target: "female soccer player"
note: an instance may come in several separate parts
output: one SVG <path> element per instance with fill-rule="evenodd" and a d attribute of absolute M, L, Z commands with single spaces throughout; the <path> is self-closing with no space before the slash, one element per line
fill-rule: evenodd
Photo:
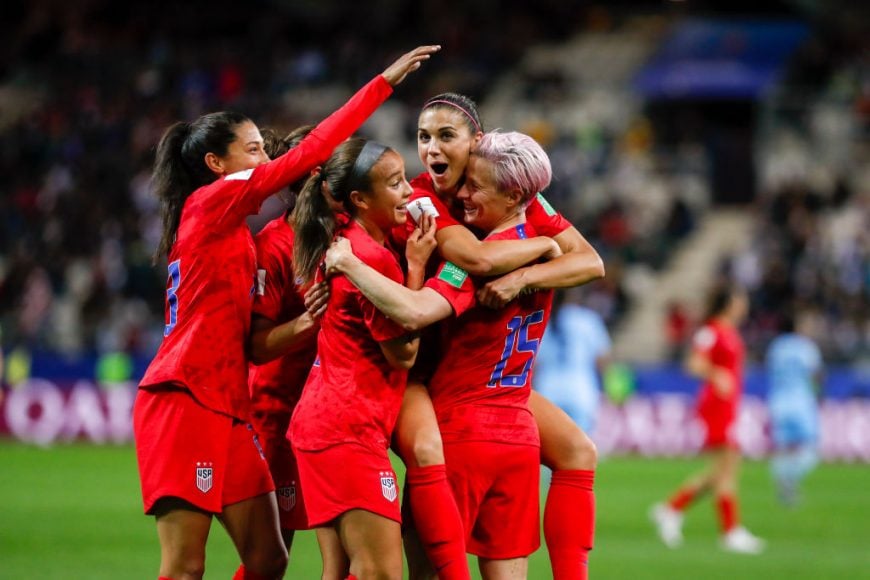
<path fill-rule="evenodd" d="M 419 340 L 382 314 L 343 276 L 330 279 L 330 298 L 318 337 L 318 372 L 312 372 L 293 415 L 288 435 L 298 464 L 310 526 L 315 527 L 324 563 L 323 578 L 344 579 L 348 573 L 357 578 L 402 578 L 401 521 L 396 480 L 388 455 L 389 443 L 406 385 L 407 373 L 416 357 Z M 352 240 L 359 258 L 400 284 L 405 280 L 398 257 L 389 245 L 389 231 L 407 219 L 407 203 L 412 191 L 406 179 L 402 157 L 393 150 L 372 141 L 353 139 L 339 146 L 317 174 L 305 186 L 295 209 L 294 267 L 303 284 L 313 280 L 319 272 L 319 265 L 336 231 Z M 330 201 L 341 204 L 344 212 L 336 215 Z M 421 262 L 425 262 L 435 245 L 431 244 Z M 413 235 L 408 248 L 417 247 Z"/>
<path fill-rule="evenodd" d="M 744 345 L 738 330 L 748 311 L 748 300 L 744 289 L 730 285 L 723 285 L 714 289 L 711 297 L 705 324 L 695 335 L 686 366 L 689 373 L 703 380 L 698 403 L 698 415 L 706 429 L 704 448 L 711 454 L 711 462 L 708 468 L 688 478 L 667 502 L 653 506 L 650 514 L 662 540 L 668 547 L 678 547 L 682 542 L 682 528 L 683 512 L 700 496 L 711 489 L 714 494 L 722 533 L 721 544 L 724 550 L 753 554 L 761 553 L 765 543 L 740 525 L 737 501 L 738 476 L 740 461 L 740 453 L 734 431 L 743 385 Z"/>
<path fill-rule="evenodd" d="M 780 501 L 789 507 L 797 504 L 799 484 L 818 462 L 818 442 L 819 428 L 818 391 L 822 382 L 823 362 L 820 350 L 811 337 L 808 316 L 804 313 L 796 314 L 788 310 L 782 316 L 780 323 L 780 333 L 769 345 L 765 359 L 768 382 L 768 402 L 772 438 L 774 447 L 771 468 Z"/>
<path fill-rule="evenodd" d="M 344 106 L 320 124 L 299 146 L 271 163 L 262 148 L 262 139 L 255 124 L 240 114 L 224 112 L 205 115 L 192 123 L 177 123 L 167 130 L 158 147 L 154 173 L 155 190 L 163 205 L 164 231 L 157 255 L 169 254 L 165 338 L 142 380 L 134 409 L 134 428 L 145 512 L 155 515 L 161 548 L 161 578 L 201 578 L 204 568 L 206 542 L 213 514 L 219 517 L 233 540 L 242 560 L 236 578 L 279 578 L 288 559 L 279 534 L 274 487 L 249 421 L 246 348 L 255 276 L 253 240 L 245 224 L 244 216 L 255 213 L 263 200 L 305 174 L 323 160 L 381 104 L 410 71 L 415 70 L 439 48 L 426 45 L 404 55 L 362 89 Z"/>
<path fill-rule="evenodd" d="M 482 242 L 463 224 L 462 215 L 452 216 L 456 195 L 462 185 L 471 150 L 484 134 L 475 103 L 467 97 L 449 92 L 430 98 L 424 105 L 418 121 L 418 153 L 427 171 L 411 181 L 415 189 L 412 200 L 430 199 L 439 214 L 436 236 L 440 255 L 471 274 L 489 276 L 510 272 L 486 284 L 480 291 L 480 302 L 488 307 L 501 307 L 525 290 L 577 286 L 604 276 L 604 268 L 600 256 L 574 227 L 549 205 L 542 195 L 534 196 L 526 209 L 526 218 L 539 235 L 553 237 L 564 254 L 556 260 L 524 266 L 541 255 L 529 256 L 521 241 Z M 541 435 L 541 462 L 554 470 L 545 508 L 544 532 L 555 580 L 586 578 L 588 553 L 594 541 L 594 503 L 593 482 L 597 456 L 594 444 L 564 412 L 533 390 L 529 401 Z M 467 578 L 467 574 L 457 512 L 446 484 L 442 443 L 423 381 L 410 381 L 395 435 L 399 452 L 408 467 L 407 480 L 411 507 L 416 527 L 430 561 L 442 578 Z M 409 557 L 409 565 L 416 576 L 416 562 Z"/>
<path fill-rule="evenodd" d="M 468 543 L 468 551 L 477 555 L 483 578 L 525 578 L 528 555 L 539 547 L 538 470 L 540 453 L 537 428 L 527 404 L 531 385 L 531 367 L 551 309 L 552 291 L 526 293 L 501 310 L 477 306 L 464 315 L 450 320 L 440 345 L 442 357 L 428 385 L 444 444 L 450 483 L 455 494 Z M 536 193 L 549 185 L 551 170 L 546 154 L 530 137 L 517 133 L 489 133 L 480 139 L 469 161 L 466 182 L 458 193 L 467 223 L 489 233 L 485 243 L 524 238 L 534 234 L 523 210 Z M 330 250 L 326 265 L 343 272 L 391 318 L 413 330 L 467 310 L 474 298 L 470 279 L 462 269 L 445 262 L 423 290 L 415 291 L 403 288 L 381 276 L 336 246 Z"/>

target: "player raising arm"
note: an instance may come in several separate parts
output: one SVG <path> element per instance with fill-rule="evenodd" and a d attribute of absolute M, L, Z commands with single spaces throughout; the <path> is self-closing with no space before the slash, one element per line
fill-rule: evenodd
<path fill-rule="evenodd" d="M 279 534 L 274 486 L 250 424 L 246 348 L 255 276 L 254 245 L 244 217 L 255 213 L 265 199 L 305 174 L 328 157 L 334 147 L 354 132 L 391 93 L 391 89 L 439 48 L 423 46 L 402 56 L 317 127 L 294 150 L 270 162 L 257 126 L 241 114 L 228 112 L 207 114 L 191 123 L 176 123 L 165 132 L 158 146 L 153 183 L 162 207 L 164 229 L 157 254 L 168 256 L 165 337 L 142 380 L 134 408 L 134 430 L 145 513 L 155 515 L 161 550 L 160 576 L 166 578 L 201 578 L 205 564 L 205 546 L 213 515 L 219 518 L 232 538 L 242 561 L 236 578 L 281 578 L 288 559 Z"/>

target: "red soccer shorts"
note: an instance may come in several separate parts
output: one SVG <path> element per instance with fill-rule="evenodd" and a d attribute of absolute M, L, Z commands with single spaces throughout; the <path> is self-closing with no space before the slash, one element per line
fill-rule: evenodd
<path fill-rule="evenodd" d="M 734 402 L 711 398 L 699 406 L 698 415 L 706 430 L 703 447 L 708 450 L 726 447 L 737 448 L 737 443 L 735 430 L 736 416 L 736 407 Z"/>
<path fill-rule="evenodd" d="M 308 515 L 308 523 L 310 527 L 324 526 L 345 512 L 355 509 L 362 509 L 401 523 L 398 483 L 386 450 L 380 453 L 356 444 L 338 444 L 323 450 L 315 451 L 305 451 L 294 447 L 302 486 L 305 491 L 305 505 Z"/>
<path fill-rule="evenodd" d="M 473 441 L 445 443 L 444 448 L 448 477 L 456 499 L 466 532 L 467 552 L 489 559 L 508 559 L 528 556 L 540 547 L 539 478 L 540 449 L 535 446 Z"/>
<path fill-rule="evenodd" d="M 305 503 L 302 495 L 297 462 L 291 446 L 284 433 L 278 433 L 271 431 L 266 431 L 261 434 L 262 447 L 275 484 L 279 515 L 281 529 L 294 530 L 301 530 L 308 529 Z"/>
<path fill-rule="evenodd" d="M 149 514 L 158 500 L 169 496 L 180 498 L 203 510 L 220 514 L 226 506 L 274 491 L 274 486 L 256 434 L 250 425 L 213 411 L 199 404 L 187 390 L 169 387 L 164 389 L 140 389 L 136 398 L 133 415 L 134 431 L 145 513 Z"/>

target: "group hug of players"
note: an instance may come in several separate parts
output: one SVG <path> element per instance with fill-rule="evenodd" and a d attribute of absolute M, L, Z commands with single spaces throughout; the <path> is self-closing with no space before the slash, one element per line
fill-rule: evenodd
<path fill-rule="evenodd" d="M 547 203 L 542 194 L 552 178 L 549 159 L 534 139 L 516 132 L 485 132 L 473 100 L 450 92 L 426 100 L 418 117 L 417 144 L 425 172 L 408 183 L 402 157 L 389 146 L 351 136 L 406 77 L 441 47 L 424 45 L 399 58 L 320 124 L 280 137 L 238 114 L 220 111 L 169 127 L 158 146 L 152 183 L 162 205 L 164 230 L 158 254 L 168 261 L 165 338 L 141 382 L 134 408 L 134 429 L 145 512 L 155 516 L 161 548 L 160 578 L 200 578 L 205 570 L 205 547 L 213 516 L 221 521 L 242 558 L 235 578 L 279 578 L 284 575 L 294 530 L 315 529 L 323 561 L 323 579 L 402 578 L 403 538 L 412 577 L 470 578 L 465 553 L 476 554 L 484 578 L 525 578 L 528 556 L 540 546 L 539 464 L 554 470 L 544 509 L 544 534 L 555 579 L 587 578 L 587 555 L 593 544 L 595 446 L 568 416 L 530 388 L 533 362 L 550 313 L 553 289 L 579 285 L 605 275 L 600 257 L 576 229 Z M 245 221 L 270 195 L 289 191 L 296 205 L 252 237 Z M 387 452 L 391 447 L 406 465 L 405 489 L 401 493 Z"/>

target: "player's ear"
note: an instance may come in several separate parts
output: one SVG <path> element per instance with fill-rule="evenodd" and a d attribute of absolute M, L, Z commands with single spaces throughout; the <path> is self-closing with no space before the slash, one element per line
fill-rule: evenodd
<path fill-rule="evenodd" d="M 508 206 L 512 208 L 513 207 L 520 205 L 523 198 L 523 193 L 519 188 L 515 187 L 506 192 L 505 196 L 508 201 Z"/>
<path fill-rule="evenodd" d="M 211 152 L 207 152 L 204 157 L 204 162 L 208 169 L 217 175 L 221 176 L 225 174 L 225 171 L 223 163 L 220 157 L 215 154 Z"/>
<path fill-rule="evenodd" d="M 369 205 L 366 194 L 357 190 L 352 190 L 349 195 L 349 199 L 354 206 L 358 209 L 368 209 Z"/>

